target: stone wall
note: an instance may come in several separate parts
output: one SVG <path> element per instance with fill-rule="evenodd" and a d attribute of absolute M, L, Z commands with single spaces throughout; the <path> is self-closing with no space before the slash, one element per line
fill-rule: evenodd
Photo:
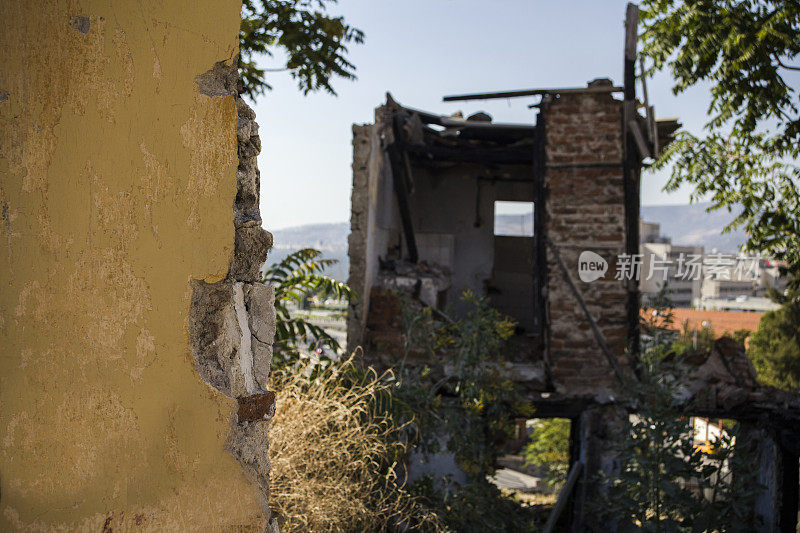
<path fill-rule="evenodd" d="M 352 165 L 353 177 L 351 200 L 351 209 L 350 232 L 348 240 L 349 273 L 348 284 L 359 297 L 350 302 L 347 325 L 348 350 L 353 350 L 362 343 L 365 324 L 363 312 L 369 301 L 369 290 L 367 286 L 367 242 L 370 210 L 369 163 L 371 150 L 370 135 L 372 127 L 353 125 L 353 161 Z"/>
<path fill-rule="evenodd" d="M 623 369 L 626 365 L 626 289 L 622 282 L 615 279 L 616 257 L 625 252 L 625 204 L 622 167 L 623 150 L 621 124 L 621 103 L 608 94 L 562 94 L 541 111 L 546 133 L 545 234 L 559 254 L 612 352 Z M 616 385 L 613 371 L 595 339 L 587 319 L 555 260 L 552 250 L 547 251 L 547 354 L 553 383 L 557 391 L 571 395 L 591 394 L 610 389 Z M 586 284 L 578 278 L 578 257 L 583 250 L 593 251 L 606 260 L 609 268 L 603 277 Z"/>
<path fill-rule="evenodd" d="M 227 396 L 237 400 L 238 406 L 231 415 L 231 428 L 226 447 L 239 462 L 258 490 L 261 507 L 268 519 L 270 514 L 268 502 L 269 488 L 268 427 L 275 410 L 275 394 L 267 389 L 276 323 L 273 287 L 258 282 L 261 268 L 272 245 L 272 236 L 261 227 L 262 222 L 259 209 L 260 181 L 257 159 L 261 146 L 254 112 L 237 93 L 237 70 L 218 63 L 212 70 L 196 78 L 200 93 L 232 96 L 236 99 L 237 119 L 237 190 L 233 208 L 235 234 L 233 251 L 226 278 L 216 282 L 193 280 L 189 327 L 191 351 L 196 370 L 208 384 Z M 270 520 L 270 527 L 277 532 L 277 521 Z"/>

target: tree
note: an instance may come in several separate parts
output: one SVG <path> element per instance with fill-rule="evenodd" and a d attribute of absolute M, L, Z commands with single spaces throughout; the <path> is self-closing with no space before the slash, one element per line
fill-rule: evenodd
<path fill-rule="evenodd" d="M 625 379 L 623 396 L 632 415 L 627 417 L 622 428 L 611 435 L 620 460 L 618 471 L 600 475 L 598 480 L 605 486 L 588 504 L 601 520 L 592 530 L 601 531 L 609 529 L 607 521 L 612 521 L 618 531 L 690 532 L 699 531 L 754 531 L 756 518 L 751 512 L 759 486 L 756 481 L 756 468 L 750 443 L 736 437 L 738 426 L 728 428 L 706 450 L 695 445 L 693 424 L 687 414 L 692 408 L 691 400 L 687 403 L 681 383 L 688 375 L 686 361 L 709 347 L 685 341 L 688 333 L 685 327 L 682 335 L 672 330 L 674 319 L 671 303 L 663 290 L 650 301 L 650 311 L 641 322 L 643 334 L 642 352 L 632 355 L 636 359 L 637 379 Z"/>
<path fill-rule="evenodd" d="M 570 431 L 571 423 L 569 419 L 559 418 L 538 420 L 523 453 L 526 465 L 544 466 L 549 469 L 548 481 L 553 485 L 564 481 L 569 466 L 570 440 Z"/>
<path fill-rule="evenodd" d="M 299 89 L 305 94 L 322 89 L 336 96 L 331 82 L 335 76 L 350 80 L 355 79 L 355 66 L 347 60 L 348 42 L 362 43 L 365 37 L 362 31 L 347 24 L 341 16 L 330 16 L 327 11 L 327 4 L 335 4 L 338 0 L 244 0 L 242 8 L 242 19 L 239 38 L 240 46 L 239 70 L 245 94 L 252 98 L 272 88 L 266 81 L 267 72 L 286 71 L 297 81 Z M 254 59 L 260 55 L 273 57 L 278 49 L 286 55 L 285 66 L 273 69 L 258 67 Z"/>
<path fill-rule="evenodd" d="M 622 431 L 614 435 L 621 463 L 617 475 L 602 478 L 607 487 L 590 505 L 601 516 L 616 521 L 619 531 L 689 532 L 700 531 L 755 531 L 755 518 L 751 512 L 759 486 L 756 482 L 756 469 L 748 442 L 744 439 L 736 439 L 738 427 L 729 428 L 711 444 L 710 452 L 695 445 L 693 425 L 686 413 L 691 407 L 681 393 L 681 379 L 687 370 L 681 359 L 697 353 L 690 347 L 682 355 L 675 352 L 668 336 L 655 339 L 641 354 L 635 355 L 639 360 L 639 379 L 625 383 L 625 395 L 635 415 L 629 417 Z"/>
<path fill-rule="evenodd" d="M 729 228 L 744 226 L 749 234 L 746 249 L 765 253 L 788 262 L 792 271 L 800 270 L 800 197 L 798 190 L 800 171 L 792 161 L 800 156 L 800 122 L 795 89 L 784 78 L 800 68 L 793 63 L 800 52 L 800 3 L 795 0 L 642 0 L 644 29 L 641 37 L 645 56 L 653 62 L 649 71 L 669 69 L 675 81 L 673 92 L 678 94 L 701 82 L 711 82 L 711 98 L 704 138 L 682 130 L 656 163 L 657 169 L 673 162 L 672 173 L 665 190 L 672 191 L 685 184 L 694 186 L 693 201 L 710 196 L 713 209 L 725 208 L 738 213 Z"/>
<path fill-rule="evenodd" d="M 679 358 L 668 363 L 669 356 L 676 357 L 664 346 L 653 349 L 642 355 L 640 382 L 629 384 L 627 395 L 635 407 L 636 414 L 629 418 L 623 430 L 616 436 L 621 465 L 618 475 L 607 480 L 607 491 L 591 504 L 600 515 L 617 521 L 620 531 L 688 532 L 699 531 L 755 531 L 755 518 L 751 512 L 759 486 L 756 482 L 756 471 L 748 443 L 741 439 L 737 442 L 738 426 L 727 430 L 712 443 L 710 453 L 695 445 L 693 428 L 678 390 L 678 381 L 673 378 L 681 374 Z"/>
<path fill-rule="evenodd" d="M 337 262 L 337 260 L 320 258 L 321 254 L 319 250 L 305 248 L 292 253 L 280 262 L 267 268 L 261 281 L 272 285 L 275 291 L 276 331 L 274 342 L 276 355 L 280 355 L 284 363 L 295 358 L 299 353 L 298 343 L 305 343 L 311 350 L 319 342 L 337 352 L 340 348 L 339 343 L 322 328 L 311 323 L 301 317 L 292 317 L 288 307 L 292 302 L 299 306 L 309 293 L 315 293 L 324 297 L 332 296 L 338 299 L 345 298 L 350 299 L 353 295 L 351 289 L 345 284 L 322 274 L 327 267 Z M 274 360 L 276 364 L 282 361 Z"/>
<path fill-rule="evenodd" d="M 781 294 L 773 290 L 770 294 L 774 301 L 783 304 L 779 309 L 765 313 L 761 319 L 757 330 L 749 339 L 748 353 L 762 383 L 780 388 L 796 390 L 800 389 L 800 286 L 796 283 L 790 283 L 787 294 Z"/>

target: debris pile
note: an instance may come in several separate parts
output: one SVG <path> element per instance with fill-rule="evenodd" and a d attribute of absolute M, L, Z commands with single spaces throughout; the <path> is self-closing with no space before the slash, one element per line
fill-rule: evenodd
<path fill-rule="evenodd" d="M 436 264 L 423 261 L 413 263 L 406 261 L 381 262 L 381 269 L 378 276 L 378 286 L 410 295 L 414 299 L 434 309 L 440 309 L 443 302 L 441 296 L 451 285 L 451 274 L 449 270 Z"/>
<path fill-rule="evenodd" d="M 715 341 L 713 349 L 705 353 L 698 354 L 684 361 L 686 369 L 683 391 L 685 400 L 692 400 L 700 410 L 714 412 L 718 411 L 732 413 L 741 409 L 772 411 L 793 411 L 800 414 L 800 396 L 771 387 L 758 385 L 756 372 L 742 345 L 727 337 L 723 337 Z"/>

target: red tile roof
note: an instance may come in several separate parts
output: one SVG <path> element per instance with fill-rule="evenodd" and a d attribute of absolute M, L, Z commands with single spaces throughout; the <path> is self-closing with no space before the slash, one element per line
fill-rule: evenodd
<path fill-rule="evenodd" d="M 712 328 L 716 334 L 731 333 L 739 329 L 756 330 L 761 317 L 764 313 L 760 312 L 717 311 L 677 308 L 672 309 L 673 319 L 672 329 L 682 329 L 684 322 L 688 320 L 690 329 L 701 328 L 706 325 Z M 649 317 L 649 311 L 642 310 L 643 319 Z"/>

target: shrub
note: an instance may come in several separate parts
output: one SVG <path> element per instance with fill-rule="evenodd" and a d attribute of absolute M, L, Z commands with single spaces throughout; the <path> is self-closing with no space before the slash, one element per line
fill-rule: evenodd
<path fill-rule="evenodd" d="M 529 465 L 548 467 L 548 481 L 552 487 L 561 484 L 565 479 L 569 465 L 570 430 L 571 424 L 570 419 L 558 418 L 538 420 L 534 429 L 524 450 L 525 463 Z"/>
<path fill-rule="evenodd" d="M 298 372 L 288 368 L 278 369 L 271 376 L 271 387 L 278 391 L 278 408 L 270 430 L 270 456 L 272 470 L 270 503 L 284 531 L 376 531 L 396 529 L 400 526 L 436 528 L 436 518 L 424 510 L 402 485 L 396 474 L 395 466 L 404 449 L 395 436 L 398 429 L 387 412 L 389 380 L 371 370 L 364 371 L 355 366 L 351 357 L 341 362 L 332 362 L 327 368 L 313 372 Z"/>

